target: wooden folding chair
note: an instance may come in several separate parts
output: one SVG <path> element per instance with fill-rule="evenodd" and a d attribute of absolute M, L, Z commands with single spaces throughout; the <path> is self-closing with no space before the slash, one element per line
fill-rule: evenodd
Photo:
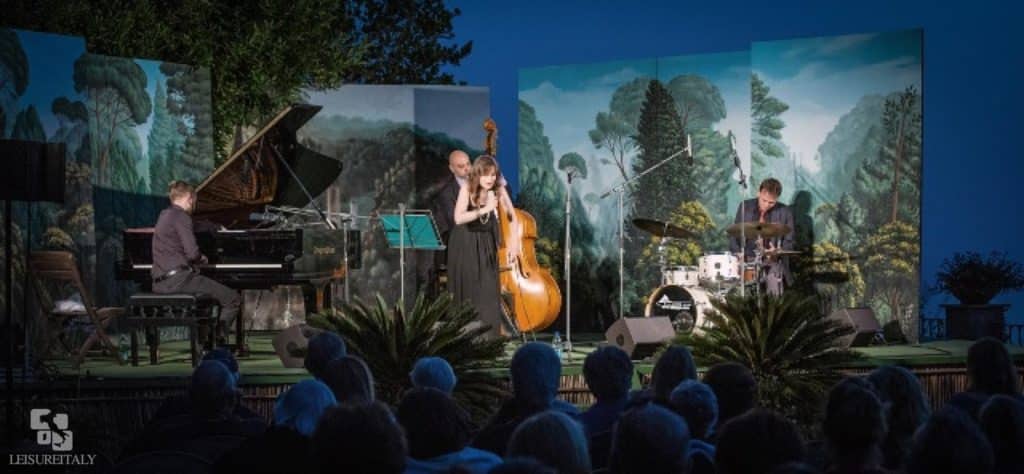
<path fill-rule="evenodd" d="M 105 333 L 104 328 L 112 321 L 124 313 L 123 308 L 115 307 L 98 308 L 93 305 L 90 292 L 86 289 L 75 258 L 71 252 L 63 251 L 32 251 L 29 261 L 30 274 L 37 279 L 72 284 L 81 296 L 85 311 L 60 311 L 55 307 L 48 311 L 49 319 L 61 325 L 70 318 L 88 315 L 95 328 L 77 351 L 72 351 L 72 365 L 77 368 L 84 359 L 89 349 L 98 341 L 102 348 L 106 348 L 118 363 L 123 364 L 116 346 Z M 42 295 L 37 288 L 37 292 L 42 300 Z M 41 301 L 43 305 L 48 303 Z"/>

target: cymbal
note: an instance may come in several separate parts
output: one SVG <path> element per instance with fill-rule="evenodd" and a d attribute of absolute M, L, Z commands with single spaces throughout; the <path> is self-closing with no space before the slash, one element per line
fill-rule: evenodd
<path fill-rule="evenodd" d="M 742 222 L 731 225 L 725 229 L 730 236 L 739 237 L 744 234 L 748 238 L 765 237 L 769 238 L 785 236 L 790 231 L 789 227 L 783 224 L 774 223 Z"/>
<path fill-rule="evenodd" d="M 657 236 L 679 238 L 690 238 L 695 237 L 693 233 L 674 225 L 651 219 L 637 218 L 632 221 L 634 225 L 640 229 Z"/>

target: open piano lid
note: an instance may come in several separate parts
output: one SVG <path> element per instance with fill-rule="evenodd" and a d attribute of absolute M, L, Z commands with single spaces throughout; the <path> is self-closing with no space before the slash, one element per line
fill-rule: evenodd
<path fill-rule="evenodd" d="M 197 199 L 194 214 L 196 219 L 210 221 L 232 229 L 253 227 L 249 220 L 250 213 L 262 212 L 266 205 L 304 207 L 310 202 L 300 186 L 279 160 L 284 160 L 315 200 L 342 172 L 342 162 L 309 149 L 297 142 L 296 132 L 320 110 L 320 106 L 305 104 L 294 104 L 281 111 L 238 149 L 219 167 L 196 188 Z"/>

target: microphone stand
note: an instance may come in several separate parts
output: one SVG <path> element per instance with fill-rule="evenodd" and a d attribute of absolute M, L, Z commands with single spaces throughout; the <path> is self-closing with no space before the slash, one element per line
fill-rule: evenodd
<path fill-rule="evenodd" d="M 692 152 L 690 142 L 690 135 L 686 136 L 686 146 L 675 153 L 648 168 L 640 173 L 622 181 L 602 194 L 599 199 L 603 199 L 613 193 L 618 193 L 619 235 L 618 249 L 619 253 L 619 318 L 624 317 L 624 248 L 623 199 L 623 195 L 627 188 L 635 181 L 663 165 L 669 161 L 681 155 L 685 154 L 690 158 L 692 166 Z"/>
<path fill-rule="evenodd" d="M 745 174 L 739 157 L 735 147 L 735 137 L 730 129 L 728 135 L 730 142 L 730 149 L 733 159 L 734 165 L 738 171 L 739 175 L 738 183 L 742 190 L 740 194 L 740 213 L 741 219 L 746 219 L 745 212 L 745 201 L 749 192 L 747 178 Z M 744 278 L 746 267 L 746 244 L 745 225 L 741 225 L 740 248 L 740 264 L 739 268 L 740 288 L 740 296 L 745 298 L 745 290 L 746 284 Z M 757 275 L 754 276 L 756 281 Z"/>
<path fill-rule="evenodd" d="M 567 350 L 562 351 L 566 354 L 567 360 L 571 360 L 571 352 L 572 348 L 571 337 L 571 248 L 571 215 L 572 211 L 571 200 L 571 187 L 574 174 L 574 170 L 570 167 L 566 172 L 567 178 L 567 183 L 565 205 L 565 233 L 564 256 L 563 260 L 564 264 L 565 283 L 566 293 L 566 319 L 565 338 L 564 345 Z"/>

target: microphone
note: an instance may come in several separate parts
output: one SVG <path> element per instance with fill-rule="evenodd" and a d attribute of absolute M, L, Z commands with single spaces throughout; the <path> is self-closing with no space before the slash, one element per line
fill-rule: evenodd
<path fill-rule="evenodd" d="M 690 166 L 694 166 L 694 158 L 691 141 L 691 135 L 687 133 L 686 138 L 686 150 L 688 157 L 688 161 Z"/>

